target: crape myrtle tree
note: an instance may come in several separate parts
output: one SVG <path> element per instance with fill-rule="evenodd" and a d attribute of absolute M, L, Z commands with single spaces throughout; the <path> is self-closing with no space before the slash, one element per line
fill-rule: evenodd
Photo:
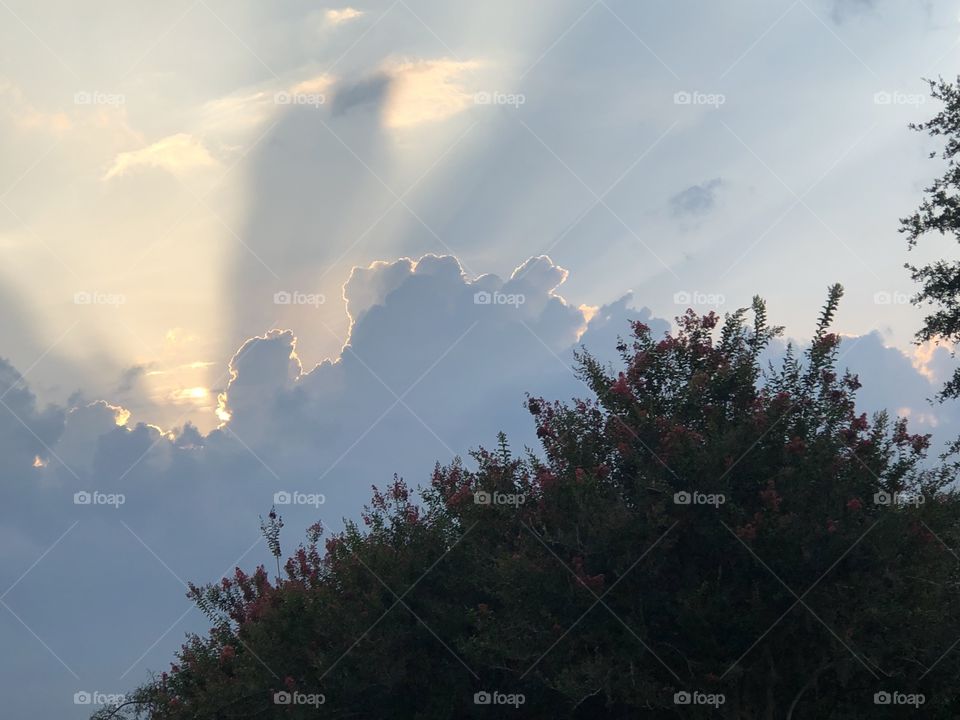
<path fill-rule="evenodd" d="M 943 159 L 946 166 L 943 174 L 926 187 L 923 199 L 915 213 L 901 220 L 901 232 L 907 235 L 909 248 L 915 247 L 920 237 L 932 232 L 951 236 L 960 242 L 960 79 L 955 83 L 940 79 L 929 82 L 931 96 L 943 104 L 940 112 L 927 122 L 910 125 L 911 129 L 927 134 L 943 143 L 943 150 L 931 152 L 930 157 Z M 960 259 L 940 259 L 923 265 L 906 264 L 914 281 L 920 284 L 920 290 L 914 299 L 915 303 L 929 307 L 929 313 L 916 337 L 918 341 L 946 341 L 953 349 L 960 340 Z M 940 399 L 960 397 L 960 369 L 957 369 L 940 392 Z"/>
<path fill-rule="evenodd" d="M 400 478 L 375 495 L 358 522 L 322 542 L 318 526 L 273 579 L 263 567 L 190 592 L 213 623 L 208 636 L 189 638 L 170 670 L 135 692 L 125 708 L 100 711 L 161 720 L 244 718 L 816 718 L 958 717 L 960 597 L 957 555 L 960 532 L 951 458 L 927 459 L 929 437 L 909 433 L 905 420 L 857 413 L 858 379 L 837 370 L 840 339 L 828 329 L 842 291 L 834 286 L 807 351 L 788 350 L 779 367 L 761 368 L 761 353 L 780 329 L 768 327 L 762 301 L 725 319 L 686 312 L 676 332 L 657 338 L 639 321 L 619 347 L 623 369 L 608 369 L 585 351 L 578 356 L 580 375 L 594 397 L 569 404 L 527 398 L 543 451 L 515 456 L 502 435 L 497 449 L 474 452 L 474 470 L 457 461 L 435 470 L 430 485 L 415 495 Z"/>

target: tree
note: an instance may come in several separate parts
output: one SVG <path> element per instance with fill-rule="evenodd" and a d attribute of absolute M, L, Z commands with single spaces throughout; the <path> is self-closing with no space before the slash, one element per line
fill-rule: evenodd
<path fill-rule="evenodd" d="M 901 220 L 901 232 L 907 235 L 909 248 L 913 249 L 922 235 L 935 231 L 942 235 L 950 235 L 960 241 L 960 134 L 960 86 L 942 79 L 929 82 L 931 97 L 943 104 L 941 111 L 926 123 L 910 124 L 911 129 L 942 139 L 944 147 L 940 153 L 931 152 L 931 159 L 939 157 L 947 163 L 944 172 L 925 189 L 924 197 L 917 211 Z M 960 340 L 960 260 L 942 259 L 919 266 L 907 263 L 913 279 L 922 287 L 914 299 L 916 305 L 928 304 L 934 308 L 925 318 L 923 326 L 916 336 L 918 341 L 946 341 L 955 346 Z M 940 399 L 960 397 L 960 368 L 940 391 Z"/>
<path fill-rule="evenodd" d="M 623 369 L 615 373 L 585 351 L 578 357 L 581 376 L 595 397 L 570 404 L 527 398 L 543 451 L 516 457 L 502 435 L 496 451 L 477 450 L 474 470 L 458 461 L 437 469 L 418 499 L 400 478 L 374 494 L 361 519 L 318 546 L 322 530 L 316 526 L 274 580 L 263 567 L 190 592 L 213 623 L 208 636 L 190 638 L 171 669 L 137 691 L 125 712 L 155 720 L 234 718 L 448 718 L 452 717 L 844 719 L 898 717 L 922 703 L 922 717 L 954 718 L 960 709 L 955 686 L 960 664 L 960 579 L 953 549 L 960 546 L 954 463 L 926 464 L 929 436 L 910 434 L 905 420 L 856 413 L 857 377 L 836 371 L 839 337 L 828 330 L 842 291 L 833 287 L 809 349 L 800 355 L 788 346 L 783 364 L 763 370 L 759 356 L 780 329 L 768 327 L 763 302 L 728 316 L 720 328 L 716 314 L 681 316 L 678 331 L 658 339 L 640 322 L 619 346 Z"/>

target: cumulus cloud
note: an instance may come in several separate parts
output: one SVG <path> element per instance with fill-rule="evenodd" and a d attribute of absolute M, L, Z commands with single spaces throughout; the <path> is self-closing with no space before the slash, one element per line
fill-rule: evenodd
<path fill-rule="evenodd" d="M 229 363 L 229 381 L 219 400 L 222 427 L 204 436 L 192 428 L 166 431 L 140 422 L 131 426 L 129 411 L 102 401 L 53 414 L 54 426 L 47 434 L 49 444 L 64 450 L 63 464 L 94 472 L 100 478 L 143 477 L 148 466 L 162 478 L 186 446 L 202 466 L 224 452 L 256 459 L 242 474 L 250 478 L 291 477 L 316 480 L 328 465 L 339 464 L 342 450 L 362 440 L 387 444 L 409 468 L 468 449 L 478 438 L 477 427 L 486 425 L 488 437 L 499 428 L 519 429 L 520 400 L 525 390 L 549 391 L 549 386 L 534 387 L 539 381 L 571 387 L 563 364 L 586 323 L 583 313 L 557 293 L 568 273 L 545 256 L 532 258 L 515 269 L 507 279 L 491 273 L 470 280 L 454 257 L 428 255 L 416 260 L 406 258 L 355 269 L 343 288 L 352 329 L 340 356 L 305 369 L 296 352 L 297 339 L 290 330 L 273 330 L 244 342 Z M 24 416 L 40 418 L 26 389 L 13 389 L 10 394 Z M 588 327 L 595 329 L 626 307 L 622 301 L 613 308 L 601 308 Z M 131 386 L 146 370 L 136 365 L 124 373 L 124 386 Z M 16 460 L 27 468 L 42 448 L 31 447 Z M 363 499 L 365 484 L 344 500 L 344 510 Z M 393 461 L 387 452 L 381 471 L 390 472 Z M 504 414 L 500 403 L 508 403 L 517 415 Z M 350 458 L 345 467 L 355 467 L 362 454 Z M 11 383 L 20 377 L 7 365 Z M 124 465 L 137 466 L 133 474 Z"/>
<path fill-rule="evenodd" d="M 56 457 L 53 448 L 63 433 L 64 421 L 64 410 L 53 407 L 39 409 L 36 398 L 19 372 L 6 360 L 0 358 L 0 477 L 10 479 L 23 478 L 38 459 L 43 464 Z"/>
<path fill-rule="evenodd" d="M 161 169 L 178 177 L 197 170 L 209 169 L 217 164 L 205 145 L 197 138 L 187 133 L 179 133 L 164 138 L 138 150 L 123 152 L 117 155 L 111 166 L 103 176 L 104 181 L 121 177 L 133 171 L 149 168 Z"/>
<path fill-rule="evenodd" d="M 70 409 L 66 414 L 64 431 L 56 446 L 56 459 L 64 465 L 60 468 L 55 464 L 50 467 L 55 472 L 68 472 L 72 475 L 88 478 L 92 473 L 100 439 L 119 426 L 125 425 L 130 416 L 130 412 L 119 406 L 113 406 L 104 401 L 98 401 Z"/>
<path fill-rule="evenodd" d="M 957 367 L 957 361 L 953 354 L 944 344 L 940 344 L 935 341 L 927 341 L 917 346 L 913 356 L 913 365 L 922 375 L 932 382 L 941 385 L 952 377 Z"/>

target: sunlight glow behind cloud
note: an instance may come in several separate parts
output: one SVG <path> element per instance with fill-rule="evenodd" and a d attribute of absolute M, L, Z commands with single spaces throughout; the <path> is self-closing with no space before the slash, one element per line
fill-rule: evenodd
<path fill-rule="evenodd" d="M 332 25 L 338 25 L 363 16 L 365 13 L 351 7 L 346 7 L 339 9 L 328 9 L 325 14 L 326 21 Z"/>
<path fill-rule="evenodd" d="M 155 168 L 164 170 L 176 176 L 180 176 L 199 169 L 205 169 L 215 166 L 216 162 L 202 142 L 188 133 L 179 133 L 164 138 L 139 150 L 125 152 L 118 154 L 112 165 L 102 178 L 106 180 L 123 176 L 133 170 L 144 168 Z"/>
<path fill-rule="evenodd" d="M 401 61 L 387 69 L 393 80 L 384 114 L 384 124 L 391 128 L 406 128 L 445 120 L 465 110 L 473 104 L 473 93 L 465 86 L 464 75 L 481 67 L 481 62 L 474 60 L 456 60 L 444 58 L 436 60 Z"/>

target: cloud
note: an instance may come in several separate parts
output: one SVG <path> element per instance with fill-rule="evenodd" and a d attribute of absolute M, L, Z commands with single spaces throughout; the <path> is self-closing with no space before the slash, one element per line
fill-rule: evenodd
<path fill-rule="evenodd" d="M 670 329 L 670 323 L 663 319 L 653 317 L 649 308 L 635 309 L 630 307 L 634 297 L 633 292 L 628 292 L 615 301 L 597 308 L 578 342 L 602 362 L 615 363 L 620 360 L 615 348 L 620 338 L 628 337 L 630 333 L 629 322 L 634 321 L 644 322 L 650 327 L 654 337 L 661 336 Z"/>
<path fill-rule="evenodd" d="M 952 377 L 957 367 L 957 362 L 948 348 L 943 344 L 939 344 L 934 341 L 927 341 L 917 346 L 912 360 L 915 368 L 925 377 L 937 385 L 941 385 Z"/>
<path fill-rule="evenodd" d="M 329 9 L 325 12 L 324 16 L 326 20 L 330 25 L 335 26 L 358 18 L 364 15 L 365 13 L 351 7 L 345 7 L 338 9 Z"/>
<path fill-rule="evenodd" d="M 29 389 L 26 381 L 7 360 L 0 358 L 0 478 L 9 481 L 25 477 L 27 472 L 34 464 L 36 457 L 46 462 L 54 458 L 53 448 L 63 434 L 65 413 L 62 409 L 53 407 L 41 410 L 34 395 Z"/>
<path fill-rule="evenodd" d="M 724 184 L 723 180 L 719 178 L 714 179 L 692 186 L 673 196 L 669 201 L 672 211 L 674 217 L 699 218 L 709 213 L 716 205 L 718 192 Z"/>
<path fill-rule="evenodd" d="M 477 60 L 456 60 L 443 58 L 435 60 L 421 60 L 397 63 L 389 67 L 388 71 L 393 79 L 387 105 L 384 111 L 384 124 L 391 128 L 407 128 L 446 120 L 473 105 L 473 93 L 468 91 L 464 83 L 464 75 L 482 66 Z"/>
<path fill-rule="evenodd" d="M 65 472 L 88 478 L 92 472 L 100 438 L 118 427 L 126 424 L 131 414 L 122 407 L 111 405 L 103 400 L 72 408 L 66 415 L 64 431 L 56 446 L 56 461 L 51 467 L 53 471 L 61 474 Z M 57 467 L 57 462 L 62 463 L 64 467 Z"/>
<path fill-rule="evenodd" d="M 164 138 L 139 150 L 124 152 L 117 155 L 108 171 L 104 174 L 103 179 L 108 180 L 126 175 L 130 172 L 146 168 L 160 169 L 177 176 L 182 176 L 195 171 L 213 168 L 217 163 L 202 142 L 188 133 L 179 133 Z"/>
<path fill-rule="evenodd" d="M 475 418 L 482 425 L 495 419 L 513 429 L 524 417 L 519 403 L 525 390 L 549 391 L 542 383 L 572 386 L 565 366 L 571 349 L 587 323 L 582 312 L 557 293 L 568 273 L 546 256 L 533 257 L 515 269 L 506 280 L 491 273 L 470 280 L 455 257 L 427 255 L 415 260 L 407 258 L 355 268 L 343 288 L 351 323 L 349 339 L 339 356 L 306 369 L 297 354 L 297 339 L 291 331 L 275 329 L 245 341 L 229 362 L 229 380 L 219 400 L 222 428 L 187 441 L 201 466 L 211 462 L 218 452 L 260 458 L 244 475 L 264 479 L 274 475 L 313 478 L 323 474 L 324 463 L 335 466 L 342 451 L 360 438 L 388 444 L 404 459 L 417 465 L 466 450 L 477 439 Z M 129 412 L 101 400 L 66 412 L 63 463 L 97 471 L 100 477 L 127 477 L 123 463 L 150 451 L 162 476 L 182 451 L 177 442 L 185 430 L 163 430 L 141 423 L 131 426 Z M 595 331 L 615 312 L 625 310 L 625 301 L 613 308 L 601 307 L 588 327 Z M 123 386 L 133 386 L 147 369 L 140 364 L 125 371 Z M 33 462 L 34 449 L 19 458 L 26 468 Z M 503 414 L 502 401 L 513 406 L 514 421 Z M 364 458 L 359 454 L 343 467 L 353 467 Z M 388 472 L 392 463 L 387 452 L 382 470 Z M 363 500 L 364 487 L 350 501 Z M 31 405 L 22 412 L 36 415 Z M 52 446 L 60 435 L 51 435 Z"/>

